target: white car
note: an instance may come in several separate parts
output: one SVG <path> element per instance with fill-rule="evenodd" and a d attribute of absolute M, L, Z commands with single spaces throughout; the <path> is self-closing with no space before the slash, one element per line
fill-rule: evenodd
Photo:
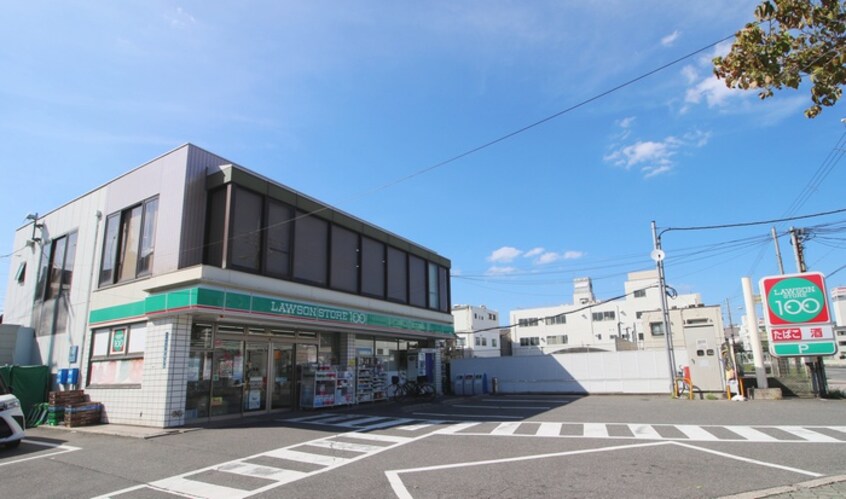
<path fill-rule="evenodd" d="M 25 420 L 20 401 L 10 391 L 0 376 L 0 445 L 4 445 L 8 448 L 14 448 L 18 446 L 25 435 Z"/>

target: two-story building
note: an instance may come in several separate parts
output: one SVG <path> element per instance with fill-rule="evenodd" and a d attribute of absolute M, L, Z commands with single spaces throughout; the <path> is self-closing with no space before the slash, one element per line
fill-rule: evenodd
<path fill-rule="evenodd" d="M 453 336 L 449 281 L 450 261 L 434 252 L 188 143 L 145 164 L 45 214 L 34 215 L 16 232 L 3 321 L 35 330 L 31 363 L 49 365 L 54 375 L 61 368 L 80 369 L 79 387 L 104 406 L 105 421 L 171 428 L 207 418 L 242 416 L 295 407 L 310 393 L 309 404 L 379 399 L 379 386 L 389 381 L 413 351 L 431 347 Z M 428 357 L 430 378 L 439 384 L 438 364 Z M 331 380 L 339 395 L 335 399 L 325 392 Z"/>
<path fill-rule="evenodd" d="M 459 347 L 464 351 L 464 357 L 499 357 L 501 352 L 499 318 L 498 312 L 484 306 L 454 305 L 451 312 L 454 320 L 454 327 Z"/>

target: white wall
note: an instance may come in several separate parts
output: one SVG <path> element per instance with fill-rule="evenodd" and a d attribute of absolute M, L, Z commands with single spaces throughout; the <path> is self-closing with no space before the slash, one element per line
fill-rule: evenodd
<path fill-rule="evenodd" d="M 626 351 L 622 352 L 602 352 L 524 357 L 515 357 L 456 359 L 451 361 L 451 383 L 460 374 L 487 374 L 489 388 L 493 377 L 498 378 L 500 393 L 582 393 L 597 394 L 620 393 L 643 394 L 669 394 L 671 385 L 666 352 L 656 351 Z M 688 360 L 685 350 L 675 350 L 676 362 L 686 364 Z"/>

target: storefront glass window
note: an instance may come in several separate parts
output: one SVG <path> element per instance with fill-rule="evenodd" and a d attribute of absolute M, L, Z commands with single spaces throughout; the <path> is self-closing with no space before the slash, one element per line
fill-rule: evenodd
<path fill-rule="evenodd" d="M 340 361 L 340 335 L 337 333 L 320 333 L 320 339 L 318 357 L 318 362 L 322 364 L 338 365 Z"/>
<path fill-rule="evenodd" d="M 394 371 L 398 370 L 398 342 L 395 340 L 376 340 L 375 343 L 376 353 L 376 357 L 382 361 L 384 369 L 387 371 Z"/>
<path fill-rule="evenodd" d="M 374 355 L 374 338 L 367 336 L 359 336 L 357 335 L 355 339 L 356 357 L 369 357 Z"/>

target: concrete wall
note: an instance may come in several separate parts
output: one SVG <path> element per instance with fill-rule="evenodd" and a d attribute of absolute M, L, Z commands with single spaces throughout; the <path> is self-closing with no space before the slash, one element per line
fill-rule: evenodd
<path fill-rule="evenodd" d="M 618 393 L 659 394 L 670 393 L 670 383 L 666 352 L 656 351 L 625 351 L 621 352 L 602 352 L 519 357 L 456 359 L 451 362 L 451 383 L 459 374 L 487 374 L 489 388 L 493 377 L 498 378 L 500 393 L 578 393 L 599 394 Z M 687 353 L 682 350 L 674 350 L 677 363 L 686 364 L 688 360 Z"/>

